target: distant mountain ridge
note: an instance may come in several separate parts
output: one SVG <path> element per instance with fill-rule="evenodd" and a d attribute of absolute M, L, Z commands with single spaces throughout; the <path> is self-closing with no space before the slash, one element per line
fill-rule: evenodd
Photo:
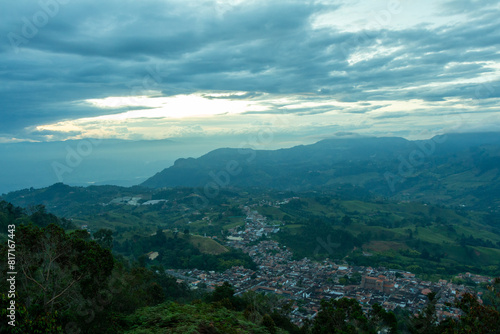
<path fill-rule="evenodd" d="M 98 138 L 83 138 L 78 140 L 6 143 L 0 143 L 0 194 L 31 187 L 40 188 L 59 182 L 76 186 L 101 185 L 110 184 L 124 186 L 132 186 L 144 181 L 149 177 L 165 167 L 173 164 L 176 159 L 188 155 L 199 156 L 211 150 L 221 146 L 208 141 L 199 145 L 194 138 L 177 138 L 157 140 L 130 140 Z"/>
<path fill-rule="evenodd" d="M 436 136 L 430 139 L 412 141 L 397 137 L 342 137 L 323 140 L 311 145 L 301 145 L 286 149 L 272 150 L 262 150 L 223 148 L 212 151 L 198 158 L 177 159 L 172 167 L 167 168 L 145 181 L 140 185 L 152 188 L 183 186 L 192 187 L 202 187 L 209 192 L 215 188 L 234 187 L 258 187 L 297 191 L 310 190 L 326 190 L 346 184 L 362 187 L 376 194 L 394 198 L 418 200 L 428 200 L 450 204 L 475 205 L 484 200 L 488 201 L 488 205 L 498 206 L 497 200 L 491 197 L 500 187 L 499 169 L 500 163 L 500 133 L 465 133 Z"/>

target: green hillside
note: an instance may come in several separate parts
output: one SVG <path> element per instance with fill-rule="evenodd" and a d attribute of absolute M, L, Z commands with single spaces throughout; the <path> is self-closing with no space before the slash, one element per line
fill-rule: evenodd
<path fill-rule="evenodd" d="M 347 261 L 354 264 L 370 266 L 384 266 L 390 268 L 408 270 L 424 276 L 435 277 L 454 274 L 466 271 L 479 272 L 490 275 L 500 275 L 500 233 L 498 225 L 488 225 L 489 215 L 476 212 L 459 211 L 448 208 L 419 203 L 382 201 L 366 202 L 357 200 L 343 201 L 323 196 L 306 195 L 278 208 L 266 205 L 258 209 L 266 217 L 284 219 L 286 223 L 274 238 L 292 249 L 297 259 L 305 256 L 317 259 L 330 258 Z"/>
<path fill-rule="evenodd" d="M 208 304 L 181 305 L 174 303 L 169 303 L 153 307 L 140 309 L 125 320 L 131 325 L 122 333 L 129 334 L 149 334 L 170 333 L 175 334 L 198 333 L 229 333 L 268 334 L 270 333 L 265 326 L 258 325 L 244 318 L 243 312 L 237 312 L 229 310 L 226 308 L 216 308 Z M 286 333 L 282 331 L 278 333 Z"/>
<path fill-rule="evenodd" d="M 5 321 L 0 324 L 1 333 L 64 333 L 69 330 L 81 333 L 200 333 L 259 333 L 263 334 L 366 333 L 388 332 L 397 333 L 417 333 L 424 327 L 426 333 L 461 333 L 473 328 L 476 333 L 494 333 L 500 320 L 499 308 L 498 279 L 490 286 L 483 286 L 484 305 L 475 296 L 467 294 L 453 304 L 463 311 L 461 319 L 437 321 L 435 292 L 430 292 L 428 305 L 415 316 L 401 310 L 387 311 L 375 303 L 366 314 L 357 300 L 348 298 L 322 300 L 314 318 L 305 321 L 300 328 L 291 321 L 295 300 L 289 302 L 275 295 L 268 296 L 251 292 L 235 296 L 235 290 L 226 282 L 209 292 L 202 289 L 189 290 L 186 284 L 165 273 L 162 266 L 155 262 L 128 262 L 121 256 L 111 254 L 107 230 L 100 230 L 91 237 L 88 232 L 74 228 L 69 221 L 46 212 L 41 205 L 30 213 L 7 202 L 0 202 L 0 223 L 4 226 L 15 225 L 15 236 L 5 237 L 16 241 L 16 262 L 23 274 L 17 275 L 18 283 L 16 294 L 16 327 L 8 326 Z M 411 240 L 363 242 L 362 235 L 369 232 L 384 231 L 388 237 L 390 228 L 373 225 L 363 225 L 360 221 L 364 215 L 370 217 L 374 210 L 381 211 L 389 207 L 403 205 L 391 219 L 409 219 L 421 211 L 431 219 L 436 216 L 457 219 L 449 209 L 430 207 L 426 210 L 415 208 L 408 204 L 343 201 L 322 197 L 295 198 L 280 207 L 265 205 L 252 207 L 275 215 L 273 223 L 281 213 L 284 221 L 297 223 L 284 225 L 284 232 L 308 227 L 292 246 L 296 249 L 307 251 L 308 238 L 328 230 L 342 237 L 332 237 L 328 245 L 333 247 L 331 241 L 338 242 L 339 253 L 347 251 L 347 258 L 369 259 L 370 265 L 383 261 L 393 265 L 412 259 L 408 264 L 412 271 L 429 266 L 436 259 L 428 258 L 413 245 L 413 241 L 434 240 L 430 234 L 439 234 L 439 225 L 434 233 L 422 233 L 423 227 Z M 200 255 L 191 243 L 207 239 L 186 233 L 158 231 L 146 237 L 135 236 L 131 239 L 136 246 L 161 248 L 188 251 L 190 256 L 183 258 L 183 254 L 175 254 L 174 258 L 184 261 Z M 458 242 L 466 245 L 447 244 L 446 249 L 453 256 L 443 257 L 438 265 L 443 267 L 471 254 L 486 264 L 498 258 L 498 247 L 468 246 L 468 243 L 488 243 L 478 238 L 465 237 Z M 12 304 L 6 294 L 0 294 L 1 316 L 7 316 L 7 307 Z M 367 256 L 349 248 L 360 243 L 367 249 L 378 254 Z M 0 248 L 0 254 L 7 258 L 8 243 L 3 241 Z M 474 222 L 463 216 L 462 225 L 472 228 Z M 3 291 L 8 291 L 10 283 L 5 280 L 0 284 Z M 341 211 L 343 206 L 349 208 L 352 218 Z M 340 229 L 334 219 L 342 214 Z M 329 217 L 322 220 L 315 215 L 319 212 Z M 4 260 L 0 265 L 5 273 L 8 266 Z M 229 215 L 235 207 L 223 206 Z M 483 237 L 495 236 L 483 231 Z M 218 255 L 235 255 L 230 251 Z M 313 256 L 321 256 L 321 252 L 314 251 Z M 473 268 L 486 271 L 481 265 Z M 392 236 L 398 238 L 398 233 L 393 231 Z"/>
<path fill-rule="evenodd" d="M 397 200 L 408 200 L 457 206 L 465 206 L 482 210 L 500 207 L 500 200 L 497 195 L 500 190 L 500 133 L 485 133 L 448 134 L 424 140 L 409 141 L 402 138 L 384 137 L 329 138 L 311 145 L 304 145 L 272 151 L 264 150 L 244 150 L 227 148 L 214 150 L 196 159 L 178 159 L 173 166 L 166 168 L 141 184 L 150 188 L 186 186 L 191 187 L 203 187 L 209 183 L 224 188 L 228 186 L 243 188 L 258 187 L 268 189 L 300 191 L 334 191 L 340 186 L 351 185 L 359 196 L 364 192 Z"/>
<path fill-rule="evenodd" d="M 194 246 L 203 253 L 213 254 L 216 255 L 228 252 L 229 251 L 228 249 L 212 239 L 197 235 L 192 235 L 190 239 L 191 244 Z"/>
<path fill-rule="evenodd" d="M 326 257 L 355 264 L 408 270 L 430 278 L 435 278 L 468 271 L 480 274 L 500 275 L 500 229 L 498 213 L 494 210 L 472 210 L 468 207 L 435 205 L 427 202 L 416 202 L 367 196 L 356 187 L 348 186 L 331 191 L 288 192 L 250 188 L 242 189 L 221 189 L 216 197 L 203 197 L 203 189 L 189 188 L 169 188 L 158 190 L 139 188 L 98 187 L 84 188 L 55 185 L 48 188 L 10 193 L 9 198 L 30 208 L 37 199 L 46 205 L 46 209 L 56 213 L 63 212 L 71 223 L 77 226 L 86 226 L 92 233 L 103 228 L 113 230 L 114 250 L 134 259 L 161 249 L 146 241 L 159 230 L 179 231 L 177 243 L 187 241 L 185 246 L 205 256 L 234 256 L 212 237 L 222 242 L 231 230 L 244 228 L 245 220 L 244 206 L 250 206 L 266 218 L 269 224 L 280 227 L 279 233 L 268 236 L 289 247 L 297 259 L 307 257 L 320 260 Z M 182 264 L 169 255 L 164 255 L 173 261 L 162 262 L 161 256 L 156 260 L 168 267 L 173 265 L 184 268 L 191 260 L 186 259 L 187 253 L 181 256 L 188 261 Z M 125 195 L 129 198 L 139 198 L 138 204 L 132 205 L 116 201 Z M 76 196 L 83 199 L 66 208 L 67 197 Z M 241 259 L 239 254 L 233 259 L 225 258 L 226 263 L 236 263 Z M 200 255 L 194 260 L 198 267 L 205 263 Z M 150 200 L 163 200 L 153 205 L 140 205 Z M 188 229 L 191 237 L 185 239 L 183 232 Z M 275 205 L 280 202 L 288 198 L 288 203 Z M 174 247 L 185 247 L 180 244 Z M 217 267 L 214 261 L 211 266 Z"/>

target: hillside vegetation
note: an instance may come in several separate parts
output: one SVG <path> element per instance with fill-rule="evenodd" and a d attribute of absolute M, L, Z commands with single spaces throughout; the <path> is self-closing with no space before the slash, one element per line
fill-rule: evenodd
<path fill-rule="evenodd" d="M 354 299 L 323 300 L 315 318 L 298 327 L 291 322 L 289 317 L 293 305 L 276 296 L 267 296 L 249 292 L 237 297 L 233 288 L 226 282 L 211 292 L 200 290 L 189 290 L 185 284 L 166 274 L 163 266 L 155 262 L 144 262 L 143 249 L 136 261 L 128 261 L 118 254 L 114 255 L 110 251 L 113 246 L 111 230 L 101 229 L 91 234 L 74 226 L 70 221 L 46 212 L 42 205 L 28 212 L 24 209 L 2 201 L 0 205 L 0 223 L 15 226 L 15 236 L 2 235 L 4 239 L 16 238 L 16 265 L 20 273 L 16 293 L 16 327 L 8 326 L 5 321 L 0 324 L 1 333 L 152 333 L 260 333 L 264 334 L 367 333 L 466 333 L 472 330 L 476 333 L 498 333 L 500 299 L 498 279 L 483 292 L 484 305 L 475 296 L 467 294 L 456 300 L 454 305 L 463 311 L 461 318 L 437 321 L 435 292 L 429 293 L 429 304 L 416 315 L 410 315 L 401 310 L 387 311 L 375 303 L 367 314 L 363 312 L 360 304 Z M 390 230 L 392 228 L 368 224 L 362 225 L 359 220 L 375 210 L 392 208 L 395 216 L 389 222 L 407 219 L 423 211 L 426 218 L 447 217 L 466 226 L 473 223 L 470 219 L 445 208 L 432 207 L 424 208 L 408 204 L 342 201 L 326 197 L 307 197 L 305 193 L 302 198 L 295 198 L 280 207 L 263 204 L 255 207 L 275 222 L 280 219 L 284 222 L 282 238 L 299 251 L 310 252 L 309 248 L 295 242 L 306 237 L 287 239 L 288 230 L 295 231 L 300 230 L 312 237 L 331 231 L 342 238 L 327 239 L 327 245 L 342 255 L 352 256 L 351 247 L 365 246 L 361 237 L 369 228 Z M 191 261 L 199 251 L 188 240 L 193 236 L 188 232 L 165 232 L 159 229 L 154 235 L 133 237 L 134 245 L 164 246 L 164 250 L 177 249 L 191 252 L 191 256 L 179 256 L 182 261 Z M 394 250 L 396 241 L 384 242 L 371 240 L 366 246 L 382 251 Z M 430 261 L 438 260 L 425 258 L 408 243 L 407 247 L 398 247 L 404 256 Z M 0 297 L 1 317 L 7 317 L 12 298 L 2 293 Z M 493 235 L 483 231 L 482 240 L 465 238 L 465 250 L 468 242 L 493 243 Z M 222 220 L 234 225 L 231 221 L 235 208 L 225 204 Z M 9 247 L 6 241 L 0 246 L 0 253 L 6 259 Z M 6 279 L 0 283 L 2 291 L 10 290 Z M 336 217 L 341 213 L 342 228 L 338 229 Z M 7 264 L 4 260 L 0 265 L 2 271 L 7 272 Z M 224 199 L 234 204 L 240 197 Z M 319 211 L 328 219 L 321 219 L 315 216 Z M 321 256 L 322 251 L 313 250 L 313 256 Z M 218 256 L 232 255 L 231 250 Z M 496 247 L 473 247 L 494 250 Z"/>
<path fill-rule="evenodd" d="M 466 134 L 448 134 L 425 140 L 410 141 L 395 137 L 378 137 L 336 138 L 326 139 L 315 144 L 271 151 L 227 148 L 215 150 L 197 159 L 190 158 L 177 160 L 174 165 L 163 170 L 144 182 L 143 186 L 155 188 L 183 186 L 192 187 L 221 188 L 230 186 L 243 188 L 256 187 L 295 191 L 316 190 L 321 191 L 334 190 L 339 186 L 348 184 L 360 188 L 357 192 L 364 191 L 394 199 L 425 201 L 431 203 L 484 209 L 499 208 L 500 200 L 497 195 L 500 191 L 500 133 L 470 133 Z"/>
<path fill-rule="evenodd" d="M 55 212 L 61 211 L 68 215 L 66 221 L 79 226 L 87 225 L 90 230 L 108 229 L 113 232 L 114 250 L 131 259 L 137 259 L 152 252 L 159 252 L 159 256 L 154 262 L 170 268 L 210 268 L 214 270 L 221 270 L 231 264 L 249 266 L 251 262 L 233 249 L 228 251 L 222 244 L 230 229 L 241 229 L 245 223 L 244 206 L 252 207 L 266 218 L 269 223 L 280 228 L 279 233 L 269 236 L 292 249 L 295 258 L 307 257 L 320 260 L 326 257 L 359 265 L 376 266 L 407 270 L 429 278 L 447 277 L 462 272 L 471 272 L 495 276 L 500 274 L 500 235 L 497 212 L 472 211 L 466 207 L 448 207 L 418 202 L 388 200 L 356 193 L 356 188 L 345 187 L 332 192 L 292 192 L 266 191 L 255 189 L 222 189 L 217 197 L 207 199 L 206 205 L 198 205 L 200 189 L 182 188 L 155 190 L 140 188 L 112 188 L 115 196 L 129 195 L 142 198 L 140 202 L 152 199 L 163 199 L 168 200 L 154 205 L 101 204 L 113 199 L 109 187 L 80 188 L 56 185 L 50 188 L 20 192 L 9 194 L 18 204 L 42 199 L 44 194 L 51 194 L 42 201 Z M 71 208 L 61 207 L 68 197 L 75 195 L 85 198 L 85 191 L 93 194 Z M 170 239 L 169 248 L 159 247 L 158 231 L 170 230 L 164 235 Z M 285 204 L 276 204 L 287 198 L 291 199 Z"/>

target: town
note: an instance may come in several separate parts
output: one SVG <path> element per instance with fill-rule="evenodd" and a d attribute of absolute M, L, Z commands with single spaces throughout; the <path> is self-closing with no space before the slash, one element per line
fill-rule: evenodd
<path fill-rule="evenodd" d="M 192 289 L 205 288 L 212 290 L 226 282 L 234 286 L 237 295 L 250 291 L 281 296 L 285 300 L 294 300 L 294 305 L 291 318 L 296 325 L 301 325 L 305 319 L 312 319 L 320 309 L 320 300 L 346 297 L 355 299 L 361 304 L 364 311 L 368 312 L 373 304 L 377 303 L 387 310 L 394 310 L 398 307 L 403 308 L 414 314 L 427 305 L 429 293 L 435 292 L 438 299 L 436 306 L 437 315 L 439 320 L 451 317 L 457 318 L 460 314 L 460 310 L 451 306 L 456 298 L 465 292 L 473 292 L 469 287 L 442 279 L 437 282 L 421 281 L 413 273 L 387 268 L 375 268 L 336 263 L 328 259 L 318 263 L 307 258 L 300 260 L 292 260 L 292 251 L 272 240 L 261 240 L 262 236 L 279 232 L 279 226 L 267 224 L 267 218 L 246 205 L 243 209 L 246 214 L 244 229 L 232 228 L 225 244 L 232 247 L 238 248 L 249 254 L 259 269 L 255 271 L 241 267 L 234 267 L 221 273 L 192 269 L 170 270 L 166 272 L 178 278 L 178 282 L 187 282 Z M 459 276 L 463 279 L 468 278 L 477 283 L 493 282 L 487 277 L 466 273 Z M 327 243 L 319 246 L 328 247 Z"/>

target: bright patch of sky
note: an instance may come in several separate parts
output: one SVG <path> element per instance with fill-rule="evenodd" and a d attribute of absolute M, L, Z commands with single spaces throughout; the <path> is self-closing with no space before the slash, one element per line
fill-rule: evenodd
<path fill-rule="evenodd" d="M 442 1 L 424 0 L 419 1 L 401 0 L 345 0 L 340 2 L 341 6 L 338 10 L 328 11 L 315 15 L 312 21 L 313 28 L 318 29 L 330 28 L 345 32 L 353 32 L 377 30 L 383 29 L 396 30 L 400 30 L 412 28 L 416 26 L 423 25 L 434 27 L 442 26 L 455 23 L 464 19 L 465 14 L 447 15 L 443 12 Z"/>
<path fill-rule="evenodd" d="M 443 131 L 486 131 L 499 128 L 500 70 L 500 3 L 490 0 L 411 1 L 405 0 L 278 1 L 242 0 L 183 1 L 177 0 L 57 2 L 28 1 L 6 3 L 0 31 L 5 38 L 0 47 L 0 71 L 2 78 L 0 89 L 0 143 L 23 141 L 49 141 L 95 137 L 133 139 L 148 139 L 254 133 L 263 128 L 304 138 L 324 137 L 337 131 L 352 131 L 368 135 L 398 135 L 410 138 Z"/>

